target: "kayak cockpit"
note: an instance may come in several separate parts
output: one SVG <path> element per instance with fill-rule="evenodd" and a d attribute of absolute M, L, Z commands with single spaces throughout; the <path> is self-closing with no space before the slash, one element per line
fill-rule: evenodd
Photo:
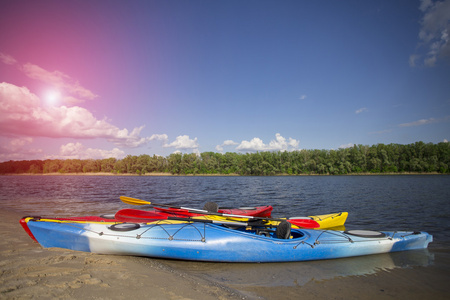
<path fill-rule="evenodd" d="M 298 230 L 288 230 L 286 233 L 282 230 L 280 230 L 280 227 L 275 228 L 269 227 L 255 227 L 251 228 L 245 227 L 237 227 L 239 228 L 234 227 L 233 229 L 239 231 L 264 237 L 276 239 L 292 239 L 303 238 L 305 235 L 302 231 Z"/>

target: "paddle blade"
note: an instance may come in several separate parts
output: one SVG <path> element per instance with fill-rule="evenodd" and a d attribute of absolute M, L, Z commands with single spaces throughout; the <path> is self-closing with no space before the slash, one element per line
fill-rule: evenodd
<path fill-rule="evenodd" d="M 125 196 L 120 196 L 120 200 L 125 203 L 127 204 L 136 205 L 147 205 L 152 203 L 150 202 L 139 199 L 129 197 Z"/>
<path fill-rule="evenodd" d="M 297 227 L 313 229 L 315 228 L 319 228 L 320 226 L 320 224 L 316 221 L 309 218 L 291 218 L 286 221 L 290 222 L 293 225 L 297 226 Z"/>

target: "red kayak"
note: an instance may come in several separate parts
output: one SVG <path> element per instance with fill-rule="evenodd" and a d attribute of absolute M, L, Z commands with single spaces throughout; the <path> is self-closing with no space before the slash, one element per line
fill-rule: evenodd
<path fill-rule="evenodd" d="M 251 207 L 231 208 L 226 207 L 220 208 L 220 206 L 216 212 L 220 213 L 227 214 L 261 217 L 270 217 L 273 207 L 269 205 L 264 206 Z M 150 210 L 147 212 L 153 211 L 167 213 L 173 216 L 185 217 L 188 216 L 200 216 L 204 214 L 200 213 L 195 213 L 186 209 L 154 207 L 154 210 Z"/>
<path fill-rule="evenodd" d="M 215 217 L 219 216 L 223 213 L 210 213 L 213 215 L 195 214 L 185 215 L 181 213 L 173 214 L 163 212 L 159 212 L 156 210 L 147 211 L 135 209 L 122 209 L 117 212 L 114 219 L 124 222 L 139 223 L 156 221 L 157 220 L 177 220 L 181 221 L 185 220 L 196 221 L 196 218 L 204 216 L 207 219 L 215 220 Z M 295 217 L 293 218 L 287 218 L 287 221 L 293 225 L 303 228 L 318 228 L 321 226 L 316 221 L 310 218 Z M 226 217 L 229 216 L 233 218 L 244 218 L 248 217 L 248 220 L 258 221 L 259 220 L 263 220 L 276 225 L 284 219 L 274 219 L 266 217 L 258 217 L 239 215 L 224 214 L 225 220 L 223 221 L 227 222 Z M 234 219 L 228 220 L 233 222 Z"/>
<path fill-rule="evenodd" d="M 171 217 L 188 218 L 202 216 L 206 215 L 205 214 L 185 209 L 171 207 L 169 208 L 155 207 L 149 210 L 129 209 L 119 210 L 115 215 L 115 219 L 124 222 L 141 222 L 146 221 L 166 219 Z M 270 217 L 273 207 L 271 206 L 261 206 L 257 207 L 229 208 L 219 208 L 217 213 L 222 214 L 237 215 L 253 217 Z"/>

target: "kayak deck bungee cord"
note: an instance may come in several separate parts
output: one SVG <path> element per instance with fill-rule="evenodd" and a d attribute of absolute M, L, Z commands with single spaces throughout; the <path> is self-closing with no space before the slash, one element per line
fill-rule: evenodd
<path fill-rule="evenodd" d="M 195 214 L 192 216 L 190 215 L 161 213 L 157 211 L 149 211 L 133 209 L 122 209 L 117 212 L 114 218 L 119 221 L 126 222 L 147 222 L 159 219 L 164 219 L 173 216 L 188 218 L 198 218 L 216 220 L 225 220 L 241 222 L 246 222 L 252 220 L 251 218 L 246 218 L 245 216 L 237 217 L 227 217 L 219 215 L 203 215 Z M 296 228 L 329 228 L 339 226 L 343 226 L 348 215 L 347 211 L 339 213 L 304 217 L 293 217 L 286 219 Z M 285 218 L 278 219 L 266 218 L 259 218 L 255 220 L 262 220 L 268 223 L 276 225 Z"/>

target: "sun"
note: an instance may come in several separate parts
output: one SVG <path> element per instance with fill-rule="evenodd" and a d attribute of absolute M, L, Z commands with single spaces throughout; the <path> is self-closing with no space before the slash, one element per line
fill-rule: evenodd
<path fill-rule="evenodd" d="M 47 105 L 54 106 L 58 104 L 60 100 L 61 96 L 60 92 L 56 90 L 49 90 L 45 95 L 45 101 Z"/>

